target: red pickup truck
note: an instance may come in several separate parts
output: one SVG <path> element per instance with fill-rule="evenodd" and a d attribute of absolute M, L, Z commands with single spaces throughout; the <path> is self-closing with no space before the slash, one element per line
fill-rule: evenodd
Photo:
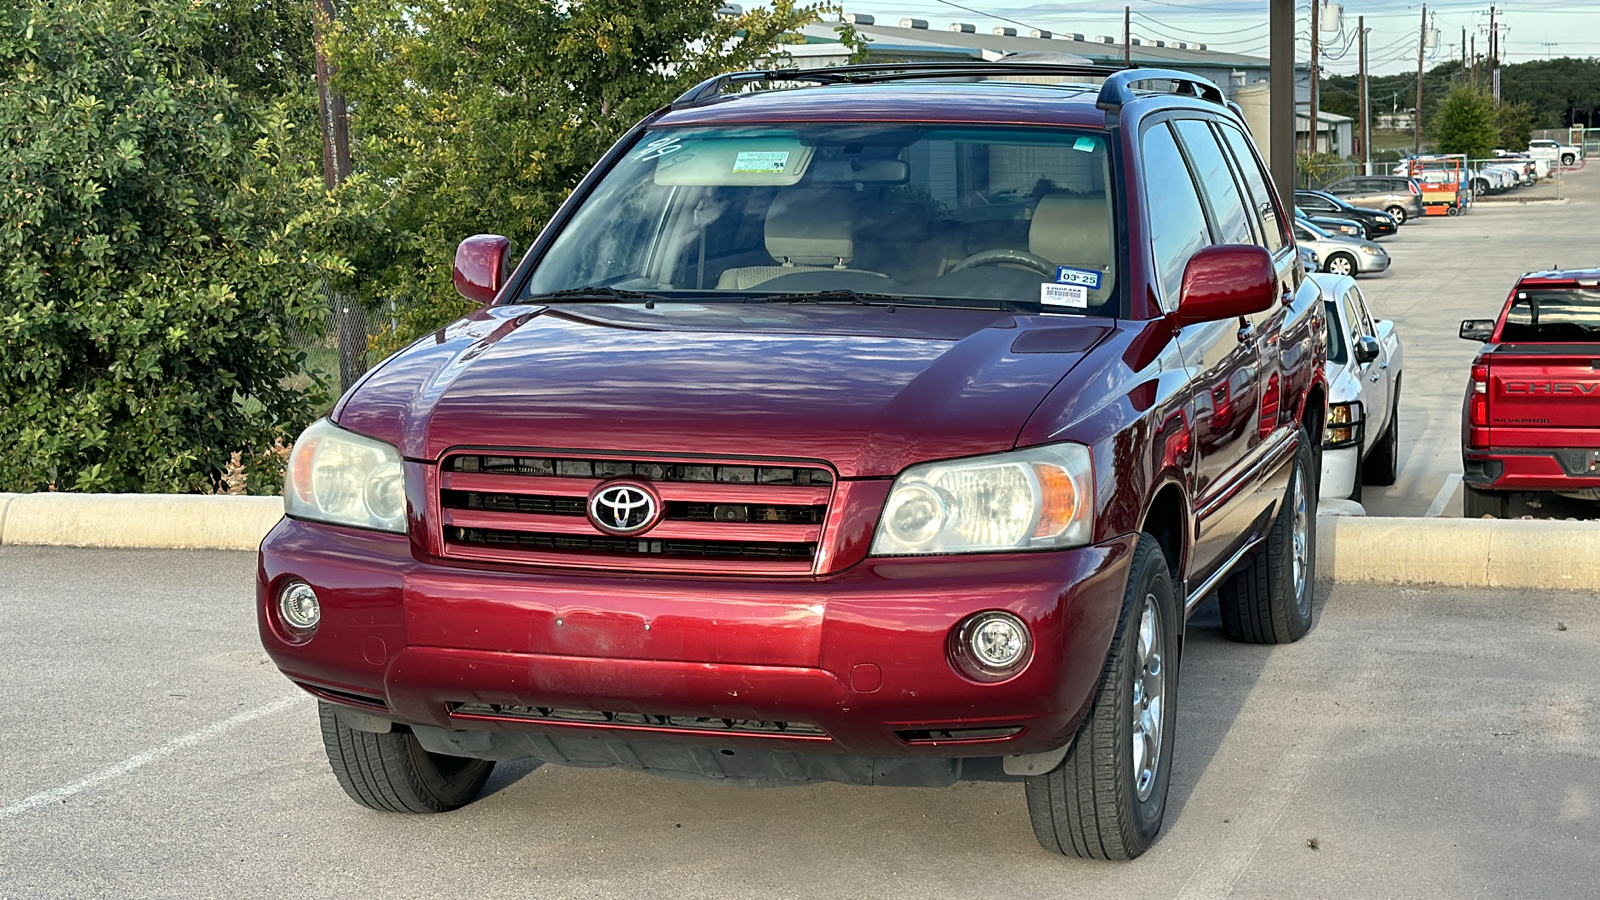
<path fill-rule="evenodd" d="M 1487 343 L 1472 364 L 1463 412 L 1464 513 L 1468 517 L 1506 517 L 1512 495 L 1522 492 L 1550 492 L 1577 500 L 1600 501 L 1600 269 L 1544 271 L 1522 275 L 1507 299 L 1498 319 L 1463 320 L 1459 336 Z"/>
<path fill-rule="evenodd" d="M 285 675 L 318 698 L 328 760 L 346 793 L 371 809 L 438 813 L 472 800 L 496 760 L 523 758 L 749 784 L 945 785 L 989 772 L 1023 780 L 1035 836 L 1051 852 L 1126 859 L 1145 851 L 1160 829 L 1176 741 L 1179 658 L 1187 615 L 1215 591 L 1227 635 L 1260 644 L 1295 641 L 1311 628 L 1317 457 L 1327 419 L 1325 314 L 1244 124 L 1212 83 L 1175 71 L 991 63 L 749 72 L 715 78 L 645 119 L 597 165 L 514 269 L 504 237 L 469 237 L 457 254 L 457 287 L 486 306 L 383 362 L 298 440 L 287 469 L 286 518 L 261 544 L 257 607 L 264 646 Z M 817 84 L 730 95 L 743 83 Z"/>

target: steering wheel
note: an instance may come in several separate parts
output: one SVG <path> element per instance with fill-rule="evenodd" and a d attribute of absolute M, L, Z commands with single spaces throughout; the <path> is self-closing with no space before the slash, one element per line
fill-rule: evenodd
<path fill-rule="evenodd" d="M 945 274 L 949 274 L 973 267 L 1011 263 L 1035 270 L 1042 275 L 1055 278 L 1057 265 L 1044 257 L 1025 251 L 1012 248 L 996 248 L 978 252 L 967 257 L 948 270 Z"/>

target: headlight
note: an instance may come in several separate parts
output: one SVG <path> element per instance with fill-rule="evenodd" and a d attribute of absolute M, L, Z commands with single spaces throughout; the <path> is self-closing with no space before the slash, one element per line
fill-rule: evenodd
<path fill-rule="evenodd" d="M 295 444 L 288 465 L 284 493 L 286 514 L 297 518 L 400 533 L 405 531 L 406 502 L 399 451 L 393 446 L 340 429 L 326 419 L 319 419 L 305 430 Z"/>
<path fill-rule="evenodd" d="M 1331 449 L 1360 444 L 1363 437 L 1363 408 L 1360 401 L 1330 404 L 1328 412 L 1324 449 Z"/>
<path fill-rule="evenodd" d="M 1378 255 L 1380 251 L 1379 248 L 1368 246 L 1362 246 L 1358 249 L 1364 253 L 1371 255 Z"/>
<path fill-rule="evenodd" d="M 1340 231 L 1347 235 L 1356 236 L 1362 234 L 1362 229 L 1355 226 L 1345 225 L 1340 227 Z"/>
<path fill-rule="evenodd" d="M 879 521 L 871 551 L 875 556 L 985 552 L 1076 546 L 1090 542 L 1094 495 L 1089 450 L 1078 444 L 1059 444 L 994 455 L 919 465 L 907 469 L 896 479 Z"/>

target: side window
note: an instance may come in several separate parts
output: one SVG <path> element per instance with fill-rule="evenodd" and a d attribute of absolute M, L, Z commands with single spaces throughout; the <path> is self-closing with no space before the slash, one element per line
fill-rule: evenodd
<path fill-rule="evenodd" d="M 1363 295 L 1358 288 L 1352 286 L 1351 291 L 1354 305 L 1360 317 L 1361 323 L 1366 334 L 1377 336 L 1374 318 L 1371 314 Z"/>
<path fill-rule="evenodd" d="M 1158 124 L 1147 130 L 1142 139 L 1142 161 L 1147 201 L 1147 221 L 1151 236 L 1152 251 L 1161 286 L 1164 309 L 1175 309 L 1184 269 L 1190 257 L 1211 242 L 1206 219 L 1196 187 L 1171 131 L 1166 124 Z"/>
<path fill-rule="evenodd" d="M 1340 296 L 1344 312 L 1345 328 L 1350 346 L 1355 347 L 1363 333 L 1361 311 L 1354 295 L 1349 291 Z"/>
<path fill-rule="evenodd" d="M 1249 223 L 1249 215 L 1225 156 L 1207 122 L 1189 119 L 1174 122 L 1209 206 L 1218 244 L 1255 244 L 1255 238 Z"/>
<path fill-rule="evenodd" d="M 1283 224 L 1279 219 L 1265 175 L 1249 141 L 1241 131 L 1229 124 L 1221 124 L 1221 130 L 1233 152 L 1253 200 L 1267 249 L 1274 254 L 1288 242 L 1284 230 Z"/>

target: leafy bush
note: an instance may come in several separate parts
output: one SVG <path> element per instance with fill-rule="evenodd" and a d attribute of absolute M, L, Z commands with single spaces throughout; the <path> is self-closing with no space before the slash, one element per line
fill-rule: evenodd
<path fill-rule="evenodd" d="M 1464 154 L 1470 159 L 1481 159 L 1489 157 L 1500 137 L 1496 122 L 1496 111 L 1492 100 L 1487 93 L 1475 85 L 1463 83 L 1453 87 L 1440 103 L 1430 123 L 1441 154 Z"/>
<path fill-rule="evenodd" d="M 284 385 L 299 366 L 289 336 L 320 329 L 324 312 L 318 286 L 324 275 L 351 271 L 338 255 L 306 249 L 323 244 L 339 212 L 308 183 L 295 121 L 281 86 L 275 98 L 243 94 L 219 71 L 229 64 L 268 77 L 273 65 L 241 60 L 228 52 L 262 40 L 239 26 L 250 5 L 231 0 L 210 5 L 174 0 L 21 0 L 0 11 L 0 445 L 0 490 L 205 491 L 217 488 L 232 453 L 239 450 L 258 487 L 271 479 L 273 444 L 292 437 L 326 396 Z"/>

